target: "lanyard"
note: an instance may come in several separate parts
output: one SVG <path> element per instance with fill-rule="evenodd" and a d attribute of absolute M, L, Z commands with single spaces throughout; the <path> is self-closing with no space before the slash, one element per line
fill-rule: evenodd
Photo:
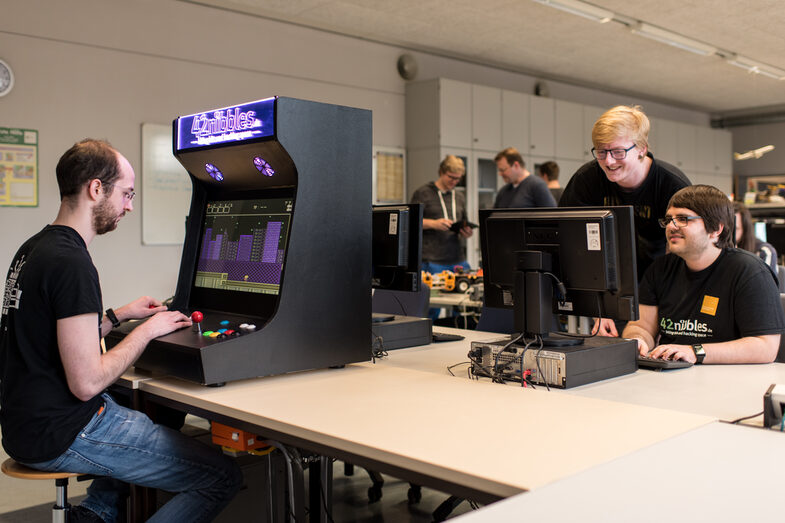
<path fill-rule="evenodd" d="M 443 213 L 444 218 L 450 219 L 447 210 L 444 200 L 443 195 L 441 191 L 437 189 L 437 193 L 438 193 Z M 455 222 L 457 221 L 456 216 L 455 189 L 451 190 L 452 202 L 452 221 Z"/>

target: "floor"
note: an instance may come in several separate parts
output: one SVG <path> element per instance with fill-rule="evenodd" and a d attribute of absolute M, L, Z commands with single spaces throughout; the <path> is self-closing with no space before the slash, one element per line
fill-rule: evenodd
<path fill-rule="evenodd" d="M 352 476 L 345 476 L 343 463 L 337 461 L 334 465 L 333 484 L 333 507 L 330 520 L 336 523 L 429 522 L 433 521 L 432 512 L 449 496 L 431 489 L 422 488 L 422 498 L 418 503 L 410 504 L 407 496 L 409 483 L 386 476 L 381 500 L 369 503 L 368 492 L 371 482 L 364 470 L 357 468 Z M 54 501 L 54 482 L 18 480 L 0 473 L 0 523 L 21 523 L 51 521 L 51 508 Z M 230 505 L 225 512 L 226 518 L 219 516 L 217 523 L 224 520 L 234 522 L 251 521 L 256 522 L 263 521 L 257 512 L 240 507 Z M 68 494 L 70 503 L 77 504 L 85 494 L 88 482 L 70 481 Z M 239 494 L 235 505 L 245 503 L 245 499 L 254 502 L 253 484 L 249 484 L 247 489 Z M 464 502 L 451 514 L 453 516 L 473 510 L 468 503 Z M 189 416 L 189 425 L 198 425 L 203 422 Z M 0 449 L 0 462 L 8 457 Z M 248 517 L 238 516 L 251 513 Z M 252 471 L 245 475 L 250 476 Z"/>

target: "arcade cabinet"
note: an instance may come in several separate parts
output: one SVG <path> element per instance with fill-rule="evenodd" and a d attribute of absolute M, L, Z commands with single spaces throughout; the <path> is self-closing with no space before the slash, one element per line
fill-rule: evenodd
<path fill-rule="evenodd" d="M 173 153 L 190 174 L 193 192 L 177 285 L 171 308 L 194 316 L 195 326 L 153 340 L 136 363 L 136 368 L 163 373 L 208 385 L 252 377 L 334 366 L 370 359 L 371 285 L 371 111 L 281 97 L 277 97 L 180 117 L 173 122 Z M 106 336 L 109 348 L 119 342 L 135 325 L 128 322 Z"/>

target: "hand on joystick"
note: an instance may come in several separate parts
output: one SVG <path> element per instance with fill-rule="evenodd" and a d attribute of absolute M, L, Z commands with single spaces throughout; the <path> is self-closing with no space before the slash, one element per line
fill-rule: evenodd
<path fill-rule="evenodd" d="M 203 314 L 199 311 L 194 311 L 191 315 L 191 319 L 197 329 L 197 331 L 201 333 L 201 323 L 203 320 Z"/>

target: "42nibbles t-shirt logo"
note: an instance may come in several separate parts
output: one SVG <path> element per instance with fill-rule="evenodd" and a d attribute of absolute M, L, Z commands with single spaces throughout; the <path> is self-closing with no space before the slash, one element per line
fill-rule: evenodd
<path fill-rule="evenodd" d="M 675 321 L 669 318 L 662 317 L 660 321 L 660 327 L 664 334 L 672 336 L 685 336 L 699 338 L 708 337 L 713 332 L 707 323 L 696 320 L 686 319 Z M 700 311 L 702 314 L 706 314 L 712 316 L 716 315 L 719 299 L 716 297 L 704 295 Z"/>

